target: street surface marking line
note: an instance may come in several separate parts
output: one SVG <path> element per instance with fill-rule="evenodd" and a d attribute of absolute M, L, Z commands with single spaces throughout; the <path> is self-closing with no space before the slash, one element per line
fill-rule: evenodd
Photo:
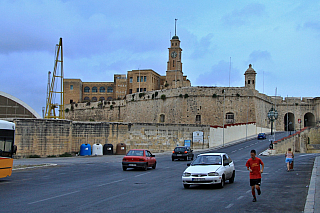
<path fill-rule="evenodd" d="M 65 196 L 79 192 L 81 191 L 75 191 L 73 192 L 60 195 L 45 199 L 40 200 L 33 202 L 27 204 L 30 204 L 28 205 L 33 204 L 45 201 L 57 198 Z"/>
<path fill-rule="evenodd" d="M 146 172 L 148 173 L 144 173 L 139 175 L 133 176 L 136 177 L 137 177 L 148 174 L 149 173 L 151 172 Z"/>
<path fill-rule="evenodd" d="M 232 153 L 236 152 L 236 150 L 235 150 L 230 153 Z"/>
<path fill-rule="evenodd" d="M 120 180 L 114 181 L 107 183 L 99 185 L 97 186 L 102 186 L 111 184 L 123 181 L 126 179 L 122 179 Z"/>
<path fill-rule="evenodd" d="M 241 196 L 236 199 L 239 200 L 243 198 L 245 196 Z"/>
<path fill-rule="evenodd" d="M 226 208 L 226 209 L 230 208 L 235 204 L 232 203 L 230 204 L 224 208 Z"/>
<path fill-rule="evenodd" d="M 249 190 L 245 193 L 247 193 L 251 192 L 251 190 Z"/>

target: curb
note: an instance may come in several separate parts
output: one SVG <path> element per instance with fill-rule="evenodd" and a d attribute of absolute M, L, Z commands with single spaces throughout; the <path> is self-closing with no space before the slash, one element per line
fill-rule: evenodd
<path fill-rule="evenodd" d="M 315 202 L 316 184 L 317 169 L 318 165 L 318 160 L 320 157 L 316 157 L 315 159 L 313 168 L 310 182 L 309 187 L 308 193 L 305 205 L 304 212 L 307 213 L 314 213 Z"/>

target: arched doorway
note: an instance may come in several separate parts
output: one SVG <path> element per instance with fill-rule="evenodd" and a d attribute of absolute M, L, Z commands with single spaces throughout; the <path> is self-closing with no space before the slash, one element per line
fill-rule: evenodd
<path fill-rule="evenodd" d="M 294 114 L 292 113 L 286 113 L 284 117 L 284 130 L 287 131 L 294 131 Z"/>
<path fill-rule="evenodd" d="M 311 113 L 309 112 L 305 114 L 304 117 L 304 127 L 312 127 L 316 126 L 315 120 L 315 116 Z"/>

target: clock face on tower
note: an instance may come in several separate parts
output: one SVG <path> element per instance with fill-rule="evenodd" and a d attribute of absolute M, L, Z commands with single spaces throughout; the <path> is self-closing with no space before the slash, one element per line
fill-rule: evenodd
<path fill-rule="evenodd" d="M 177 54 L 174 50 L 171 54 L 172 59 L 173 58 L 176 58 L 177 56 Z"/>

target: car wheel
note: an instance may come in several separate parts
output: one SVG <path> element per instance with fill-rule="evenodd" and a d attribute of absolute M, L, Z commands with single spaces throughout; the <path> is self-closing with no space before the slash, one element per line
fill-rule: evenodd
<path fill-rule="evenodd" d="M 225 179 L 223 175 L 221 182 L 219 186 L 221 187 L 219 188 L 223 188 L 225 184 Z"/>
<path fill-rule="evenodd" d="M 174 161 L 175 160 L 172 156 L 172 161 Z"/>
<path fill-rule="evenodd" d="M 187 189 L 189 189 L 190 185 L 188 184 L 184 184 L 184 188 Z"/>
<path fill-rule="evenodd" d="M 189 156 L 185 157 L 185 160 L 188 161 L 188 157 Z"/>
<path fill-rule="evenodd" d="M 156 161 L 155 164 L 151 167 L 154 169 L 156 169 Z"/>
<path fill-rule="evenodd" d="M 123 171 L 126 171 L 127 169 L 128 168 L 123 166 L 122 169 L 123 167 Z"/>
<path fill-rule="evenodd" d="M 229 183 L 234 183 L 235 176 L 235 172 L 234 170 L 231 178 L 230 180 L 229 178 Z"/>
<path fill-rule="evenodd" d="M 148 167 L 148 165 L 147 163 L 143 169 L 146 171 L 147 171 Z"/>

